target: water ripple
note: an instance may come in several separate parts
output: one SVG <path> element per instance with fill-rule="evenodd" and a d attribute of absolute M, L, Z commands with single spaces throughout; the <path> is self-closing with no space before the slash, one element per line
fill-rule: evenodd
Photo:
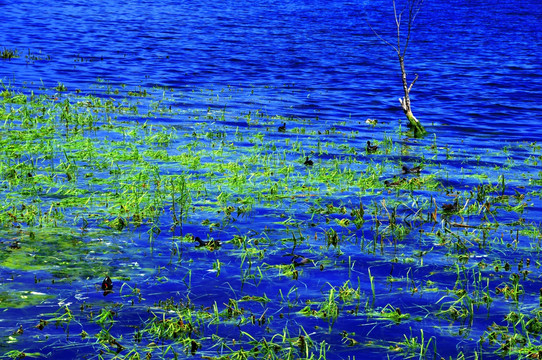
<path fill-rule="evenodd" d="M 401 96 L 401 86 L 395 52 L 372 34 L 369 24 L 390 42 L 395 43 L 392 11 L 381 1 L 370 2 L 276 1 L 256 4 L 242 1 L 180 3 L 166 0 L 119 3 L 106 1 L 89 5 L 73 0 L 61 0 L 55 6 L 27 1 L 12 2 L 3 5 L 2 20 L 5 29 L 0 36 L 0 45 L 52 57 L 50 61 L 29 61 L 22 58 L 2 63 L 0 77 L 25 81 L 42 81 L 46 84 L 64 83 L 74 88 L 87 88 L 101 78 L 115 84 L 124 83 L 130 86 L 157 84 L 221 89 L 229 85 L 269 87 L 291 84 L 300 89 L 310 89 L 311 99 L 303 91 L 290 98 L 298 116 L 314 116 L 318 112 L 323 120 L 345 121 L 349 116 L 382 117 L 383 122 L 402 115 L 397 98 Z M 458 6 L 442 1 L 428 3 L 419 16 L 406 60 L 410 81 L 416 72 L 420 77 L 412 91 L 415 113 L 429 123 L 448 125 L 447 129 L 463 132 L 535 138 L 541 135 L 535 119 L 541 112 L 542 66 L 539 62 L 542 9 L 532 1 L 490 7 L 481 3 Z M 272 112 L 285 112 L 281 107 Z"/>

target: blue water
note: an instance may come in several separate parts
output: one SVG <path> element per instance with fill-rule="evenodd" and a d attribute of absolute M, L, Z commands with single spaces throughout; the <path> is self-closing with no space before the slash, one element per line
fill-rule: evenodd
<path fill-rule="evenodd" d="M 386 1 L 274 1 L 256 4 L 244 1 L 210 2 L 129 1 L 121 3 L 104 1 L 90 6 L 85 2 L 59 1 L 54 4 L 30 1 L 4 2 L 0 4 L 3 28 L 0 38 L 0 46 L 13 47 L 52 58 L 44 61 L 3 61 L 0 70 L 3 79 L 54 84 L 61 82 L 72 88 L 88 88 L 99 77 L 113 84 L 144 85 L 220 89 L 226 86 L 282 87 L 290 84 L 296 91 L 283 106 L 292 106 L 296 116 L 317 116 L 326 121 L 374 118 L 392 122 L 401 116 L 397 98 L 402 96 L 396 56 L 393 49 L 374 36 L 371 26 L 393 45 L 396 39 L 392 6 Z M 444 126 L 454 135 L 474 137 L 473 141 L 487 141 L 497 133 L 502 139 L 538 140 L 541 133 L 536 118 L 542 111 L 542 87 L 541 36 L 542 6 L 537 0 L 524 1 L 468 2 L 427 1 L 416 21 L 406 59 L 409 81 L 416 74 L 420 76 L 412 91 L 413 108 L 418 117 L 437 131 Z M 275 94 L 270 89 L 266 94 L 271 97 Z"/>
<path fill-rule="evenodd" d="M 229 87 L 244 90 L 226 104 L 230 110 L 260 109 L 268 114 L 310 119 L 324 128 L 335 125 L 381 139 L 383 135 L 363 124 L 368 117 L 393 127 L 404 120 L 398 100 L 402 93 L 397 57 L 393 49 L 374 34 L 371 27 L 390 43 L 395 45 L 396 37 L 392 6 L 390 1 L 272 1 L 255 3 L 243 0 L 178 2 L 172 1 L 102 1 L 94 3 L 64 0 L 48 2 L 0 1 L 0 48 L 16 48 L 28 57 L 0 61 L 0 78 L 4 84 L 24 84 L 29 91 L 64 83 L 70 89 L 106 96 L 96 83 L 128 88 L 164 86 L 175 89 L 179 108 L 220 108 L 226 105 L 200 99 L 200 103 L 186 102 L 180 93 L 204 90 L 207 95 Z M 448 145 L 474 153 L 497 149 L 513 141 L 541 142 L 540 117 L 542 113 L 542 6 L 539 1 L 438 1 L 426 1 L 416 20 L 405 61 L 410 80 L 419 75 L 411 93 L 414 114 L 423 122 L 432 137 L 436 134 L 440 146 Z M 216 281 L 213 274 L 193 274 L 208 280 L 193 287 L 199 302 L 210 304 L 228 290 L 221 280 L 229 275 L 227 266 Z M 387 338 L 394 329 L 391 325 L 369 331 L 373 320 L 353 316 L 340 325 L 375 338 Z M 472 355 L 475 340 L 467 339 L 465 347 L 442 329 L 439 340 L 440 354 L 454 356 L 463 349 Z M 317 341 L 324 339 L 341 352 L 329 354 L 329 358 L 368 357 L 346 347 L 340 338 L 333 340 L 320 334 L 314 336 Z M 422 306 L 440 299 L 427 296 L 400 298 L 401 306 Z M 389 271 L 389 263 L 372 265 L 372 274 L 384 278 Z M 56 356 L 73 357 L 75 346 L 56 346 Z M 458 170 L 467 165 L 456 159 L 442 165 Z M 317 279 L 314 294 L 320 294 L 329 278 Z M 425 266 L 414 276 L 422 278 L 433 269 Z M 235 256 L 224 255 L 224 263 L 239 261 Z M 404 277 L 407 270 L 398 264 L 395 272 Z M 359 265 L 353 270 L 366 277 L 366 269 Z M 148 294 L 149 304 L 164 294 Z M 375 347 L 373 359 L 382 358 L 382 351 Z M 484 159 L 497 165 L 506 159 Z M 316 280 L 322 273 L 311 269 L 311 274 Z M 304 321 L 306 330 L 315 325 L 309 320 Z M 277 259 L 266 259 L 280 264 L 282 255 L 276 254 Z M 479 336 L 485 329 L 475 329 L 473 337 Z M 181 290 L 181 279 L 172 282 Z M 445 321 L 431 325 L 446 327 Z M 54 344 L 48 344 L 47 350 L 55 349 Z M 453 283 L 456 278 L 441 279 Z M 292 314 L 292 322 L 301 321 Z M 419 334 L 414 322 L 413 333 Z"/>

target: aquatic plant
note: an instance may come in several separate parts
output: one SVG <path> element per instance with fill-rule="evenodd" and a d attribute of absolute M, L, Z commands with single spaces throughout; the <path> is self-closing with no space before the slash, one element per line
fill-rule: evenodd
<path fill-rule="evenodd" d="M 10 49 L 5 47 L 4 46 L 0 52 L 0 58 L 3 59 L 8 59 L 8 60 L 20 57 L 19 55 L 19 51 L 16 49 Z"/>
<path fill-rule="evenodd" d="M 212 358 L 244 358 L 249 357 L 323 359 L 333 351 L 397 353 L 404 357 L 443 356 L 449 349 L 439 343 L 435 324 L 446 322 L 445 336 L 461 339 L 467 347 L 486 354 L 533 355 L 539 347 L 540 317 L 528 304 L 542 301 L 533 281 L 539 273 L 542 235 L 535 217 L 540 199 L 537 169 L 527 174 L 507 173 L 453 146 L 439 147 L 439 138 L 407 144 L 398 132 L 373 141 L 379 145 L 377 153 L 366 154 L 366 139 L 341 128 L 344 124 L 316 127 L 312 120 L 268 115 L 256 110 L 214 110 L 207 106 L 189 110 L 170 107 L 177 90 L 138 88 L 144 96 L 133 96 L 123 87 L 99 82 L 111 99 L 51 88 L 33 92 L 4 84 L 0 99 L 1 138 L 0 169 L 0 264 L 7 280 L 0 299 L 8 317 L 14 311 L 29 311 L 17 325 L 1 334 L 10 351 L 33 352 L 27 341 L 29 322 L 40 338 L 40 352 L 56 352 L 60 343 L 103 357 L 177 357 L 194 354 Z M 498 152 L 531 162 L 540 155 L 540 149 L 527 144 L 516 152 L 511 145 Z M 458 159 L 473 168 L 451 172 L 444 164 Z M 201 90 L 190 95 L 219 102 L 215 94 Z M 249 111 L 251 128 L 240 126 Z M 110 277 L 112 289 L 101 286 L 105 276 Z M 279 134 L 276 127 L 285 122 L 288 130 Z M 485 335 L 480 341 L 469 335 L 477 331 Z M 423 164 L 421 172 L 402 171 Z M 486 328 L 494 320 L 507 326 Z M 391 325 L 396 331 L 382 338 Z M 314 164 L 304 165 L 309 153 Z"/>

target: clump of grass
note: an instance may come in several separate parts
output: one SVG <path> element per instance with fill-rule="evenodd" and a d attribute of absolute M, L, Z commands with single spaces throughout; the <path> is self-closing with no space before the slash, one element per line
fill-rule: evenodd
<path fill-rule="evenodd" d="M 406 313 L 402 313 L 399 307 L 395 307 L 390 304 L 388 304 L 379 311 L 369 312 L 368 315 L 373 316 L 378 319 L 384 320 L 388 320 L 392 321 L 399 324 L 402 320 L 406 320 L 410 319 L 410 314 Z"/>
<path fill-rule="evenodd" d="M 0 58 L 9 60 L 11 59 L 18 58 L 20 57 L 19 52 L 17 49 L 12 49 L 6 48 L 4 47 L 0 52 Z"/>
<path fill-rule="evenodd" d="M 326 321 L 333 323 L 337 320 L 340 310 L 337 300 L 341 293 L 338 294 L 335 288 L 332 286 L 327 297 L 324 301 L 320 302 L 315 302 L 309 301 L 307 306 L 300 310 L 300 313 L 306 316 L 313 316 L 318 317 Z M 312 303 L 318 304 L 318 310 L 312 308 L 311 305 Z M 344 293 L 341 294 L 344 295 Z"/>
<path fill-rule="evenodd" d="M 58 82 L 57 86 L 53 88 L 57 91 L 60 92 L 66 92 L 68 89 L 67 88 L 63 83 L 59 82 Z"/>

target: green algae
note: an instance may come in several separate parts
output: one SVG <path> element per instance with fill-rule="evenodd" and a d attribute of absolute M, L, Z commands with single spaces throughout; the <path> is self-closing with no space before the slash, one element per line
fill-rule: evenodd
<path fill-rule="evenodd" d="M 0 307 L 5 308 L 24 308 L 39 305 L 48 300 L 55 298 L 55 295 L 50 295 L 42 293 L 31 291 L 19 291 L 4 291 L 0 292 Z"/>
<path fill-rule="evenodd" d="M 110 272 L 112 266 L 108 257 L 112 254 L 121 252 L 121 246 L 114 246 L 104 239 L 98 238 L 87 240 L 82 238 L 81 234 L 73 233 L 73 229 L 68 229 L 64 232 L 59 228 L 50 230 L 36 229 L 18 235 L 16 241 L 9 246 L 7 250 L 0 253 L 0 266 L 6 269 L 29 272 L 49 272 L 56 280 L 69 281 L 80 279 L 99 277 Z"/>

